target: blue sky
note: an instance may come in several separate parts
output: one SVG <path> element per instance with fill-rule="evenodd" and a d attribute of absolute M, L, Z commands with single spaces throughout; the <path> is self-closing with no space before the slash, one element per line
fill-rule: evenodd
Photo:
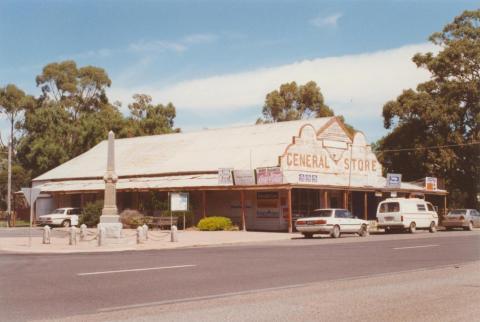
<path fill-rule="evenodd" d="M 0 0 L 0 87 L 12 82 L 32 94 L 39 95 L 34 80 L 45 64 L 73 58 L 79 66 L 92 65 L 105 68 L 113 82 L 108 94 L 111 101 L 120 100 L 125 111 L 132 94 L 140 92 L 152 95 L 155 103 L 173 102 L 177 109 L 176 125 L 186 131 L 242 124 L 251 124 L 260 116 L 265 94 L 286 82 L 294 80 L 301 84 L 314 79 L 321 88 L 327 102 L 337 114 L 345 115 L 347 122 L 363 131 L 372 142 L 385 134 L 381 114 L 383 104 L 401 93 L 402 89 L 412 87 L 428 78 L 428 73 L 416 69 L 410 60 L 414 53 L 438 50 L 428 43 L 428 36 L 441 28 L 464 10 L 478 8 L 478 2 L 469 1 L 228 1 L 18 1 Z M 2 131 L 7 124 L 1 121 Z"/>

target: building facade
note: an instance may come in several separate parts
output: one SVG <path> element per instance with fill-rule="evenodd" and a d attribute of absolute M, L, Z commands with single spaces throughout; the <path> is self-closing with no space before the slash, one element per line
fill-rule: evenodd
<path fill-rule="evenodd" d="M 206 216 L 223 216 L 231 218 L 234 223 L 249 230 L 292 231 L 295 219 L 307 215 L 317 208 L 336 207 L 349 208 L 357 217 L 371 220 L 375 219 L 376 207 L 381 200 L 391 196 L 422 196 L 438 207 L 440 213 L 444 213 L 446 191 L 415 184 L 402 182 L 395 188 L 389 187 L 383 174 L 381 166 L 362 132 L 351 134 L 337 117 L 267 124 L 115 140 L 117 181 L 117 200 L 119 209 L 138 209 L 151 215 L 158 215 L 168 201 L 168 194 L 172 192 L 188 192 L 194 223 Z M 86 203 L 103 198 L 104 183 L 102 178 L 106 166 L 107 144 L 105 140 L 85 153 L 34 179 L 33 186 L 41 189 L 42 193 L 36 204 L 36 216 L 42 215 L 54 208 L 66 206 L 83 207 Z"/>

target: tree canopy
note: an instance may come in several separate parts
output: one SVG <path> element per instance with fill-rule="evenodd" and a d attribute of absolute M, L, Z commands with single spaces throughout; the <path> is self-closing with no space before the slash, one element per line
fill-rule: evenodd
<path fill-rule="evenodd" d="M 279 89 L 271 92 L 266 95 L 265 103 L 262 111 L 263 117 L 257 120 L 257 123 L 268 123 L 295 120 L 312 117 L 317 117 L 334 116 L 333 111 L 324 103 L 324 99 L 320 89 L 313 80 L 303 85 L 298 86 L 296 82 L 282 84 Z"/>
<path fill-rule="evenodd" d="M 19 130 L 16 140 L 17 144 L 13 158 L 13 181 L 14 191 L 27 184 L 31 179 L 88 150 L 106 138 L 110 130 L 114 131 L 118 138 L 167 133 L 181 130 L 173 127 L 177 110 L 171 102 L 166 105 L 152 103 L 152 98 L 145 94 L 135 94 L 133 103 L 129 105 L 130 115 L 123 115 L 120 110 L 121 103 L 111 104 L 106 94 L 106 90 L 112 83 L 105 69 L 93 66 L 78 67 L 73 60 L 47 64 L 36 78 L 36 84 L 43 91 L 39 97 L 34 98 L 12 84 L 0 88 L 0 113 L 6 114 L 11 123 L 11 127 Z M 6 203 L 3 191 L 6 186 L 6 158 L 5 147 L 0 145 L 0 184 L 5 182 L 1 189 L 0 208 Z"/>
<path fill-rule="evenodd" d="M 417 67 L 427 69 L 431 74 L 431 79 L 418 85 L 416 90 L 410 89 L 404 91 L 396 100 L 387 102 L 383 108 L 384 125 L 386 129 L 392 129 L 390 133 L 380 140 L 377 145 L 379 151 L 388 150 L 379 154 L 379 158 L 384 164 L 386 171 L 403 173 L 405 180 L 414 180 L 428 175 L 445 179 L 446 186 L 450 193 L 451 206 L 464 207 L 475 207 L 477 203 L 477 194 L 479 190 L 480 166 L 480 85 L 480 10 L 466 11 L 444 27 L 442 31 L 431 34 L 430 41 L 439 46 L 440 51 L 436 54 L 432 53 L 417 54 L 412 58 Z M 400 148 L 416 148 L 411 151 L 390 151 Z"/>

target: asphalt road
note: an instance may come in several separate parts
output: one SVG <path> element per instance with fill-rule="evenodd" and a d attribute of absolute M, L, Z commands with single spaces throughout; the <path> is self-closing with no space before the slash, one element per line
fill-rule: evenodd
<path fill-rule="evenodd" d="M 447 265 L 463 264 L 480 260 L 480 232 L 459 232 L 430 234 L 426 233 L 393 235 L 386 238 L 342 238 L 338 242 L 324 239 L 298 240 L 260 245 L 197 248 L 170 250 L 97 254 L 44 255 L 22 255 L 0 254 L 0 320 L 5 321 L 18 321 L 40 319 L 55 319 L 88 314 L 113 312 L 154 307 L 205 300 L 215 301 L 234 296 L 263 293 L 274 290 L 307 287 L 319 282 L 328 282 L 349 279 L 360 279 L 421 269 L 433 269 Z"/>

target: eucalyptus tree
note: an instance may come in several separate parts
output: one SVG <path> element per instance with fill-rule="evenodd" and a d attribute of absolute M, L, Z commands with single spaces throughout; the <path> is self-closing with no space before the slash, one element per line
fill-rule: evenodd
<path fill-rule="evenodd" d="M 429 38 L 431 42 L 439 47 L 439 53 L 418 53 L 412 58 L 417 67 L 427 69 L 432 74 L 429 81 L 417 85 L 416 90 L 410 89 L 406 90 L 395 100 L 387 102 L 383 108 L 384 127 L 392 131 L 379 141 L 377 146 L 378 150 L 398 150 L 402 148 L 415 148 L 410 151 L 401 151 L 379 152 L 379 158 L 383 161 L 387 171 L 401 172 L 408 181 L 429 175 L 444 178 L 452 206 L 476 207 L 480 183 L 480 67 L 480 10 L 464 11 L 464 12 L 444 27 L 442 31 L 434 33 Z"/>

